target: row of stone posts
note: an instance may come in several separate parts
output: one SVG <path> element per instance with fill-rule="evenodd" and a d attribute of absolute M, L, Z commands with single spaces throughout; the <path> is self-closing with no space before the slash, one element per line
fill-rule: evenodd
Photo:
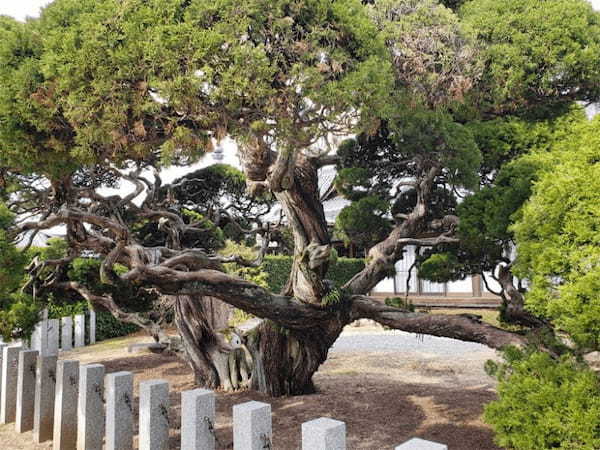
<path fill-rule="evenodd" d="M 85 346 L 86 325 L 86 318 L 85 314 L 74 315 L 74 319 L 71 317 L 64 317 L 60 319 L 47 319 L 47 309 L 42 314 L 42 319 L 36 326 L 31 338 L 31 349 L 36 350 L 43 356 L 58 356 L 59 346 L 62 351 L 68 351 L 74 348 Z M 90 345 L 96 343 L 96 315 L 94 311 L 89 311 L 89 317 L 88 340 Z"/>
<path fill-rule="evenodd" d="M 128 450 L 133 448 L 134 428 L 134 404 L 133 387 L 134 375 L 130 372 L 117 372 L 106 375 L 104 366 L 99 364 L 80 365 L 77 360 L 57 360 L 57 356 L 40 356 L 38 350 L 24 350 L 20 347 L 2 345 L 0 408 L 0 422 L 4 424 L 14 422 L 16 431 L 21 433 L 33 430 L 34 442 L 39 443 L 53 439 L 53 450 Z M 169 449 L 170 411 L 168 381 L 152 380 L 139 383 L 139 450 L 165 450 Z M 214 450 L 219 443 L 215 434 L 215 393 L 204 388 L 181 392 L 181 450 Z M 271 406 L 265 403 L 252 401 L 233 406 L 233 450 L 254 450 L 273 449 Z M 319 418 L 302 424 L 302 450 L 346 450 L 346 423 L 328 418 Z M 413 439 L 395 448 L 398 450 L 448 450 L 445 445 L 418 439 Z"/>

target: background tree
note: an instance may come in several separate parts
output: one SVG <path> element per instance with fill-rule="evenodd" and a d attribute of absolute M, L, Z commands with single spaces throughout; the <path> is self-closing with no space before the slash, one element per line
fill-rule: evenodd
<path fill-rule="evenodd" d="M 99 281 L 118 287 L 131 282 L 171 296 L 176 322 L 198 382 L 206 386 L 231 388 L 250 375 L 251 386 L 273 396 L 312 392 L 312 377 L 345 325 L 364 316 L 396 329 L 481 342 L 494 348 L 525 342 L 523 337 L 467 317 L 417 313 L 384 305 L 365 295 L 391 271 L 406 245 L 434 246 L 457 242 L 453 190 L 477 187 L 481 155 L 467 122 L 556 100 L 588 100 L 590 72 L 580 71 L 551 96 L 539 79 L 526 78 L 509 98 L 485 94 L 492 83 L 504 83 L 493 69 L 498 52 L 483 52 L 483 65 L 478 55 L 476 8 L 457 15 L 433 2 L 382 1 L 366 7 L 354 0 L 300 2 L 255 0 L 244 2 L 175 1 L 55 0 L 38 20 L 23 24 L 3 21 L 0 53 L 7 62 L 0 66 L 0 136 L 3 172 L 22 182 L 14 201 L 31 198 L 33 218 L 15 229 L 22 234 L 65 225 L 70 258 L 90 251 L 100 258 Z M 201 247 L 187 247 L 187 238 L 203 231 L 202 224 L 183 212 L 162 188 L 156 170 L 167 165 L 193 162 L 227 135 L 238 143 L 249 190 L 254 196 L 269 191 L 281 205 L 294 238 L 294 261 L 289 280 L 281 295 L 225 272 L 223 263 L 258 264 L 238 255 L 223 256 Z M 365 268 L 343 286 L 333 286 L 326 278 L 332 250 L 318 190 L 317 168 L 346 159 L 345 168 L 362 169 L 361 184 L 368 178 L 367 196 L 394 206 L 389 234 L 370 249 Z M 551 29 L 526 28 L 532 39 L 516 41 L 514 52 L 559 30 L 568 37 L 556 44 L 557 64 L 579 65 L 582 57 L 598 57 L 584 52 L 564 53 L 561 46 L 598 46 L 596 16 L 582 0 L 575 5 L 584 17 Z M 207 320 L 202 301 L 209 296 L 265 319 L 244 338 L 247 352 L 236 350 Z M 536 18 L 538 2 L 525 2 L 489 17 L 520 34 L 522 23 L 513 18 Z M 152 222 L 166 231 L 163 242 L 146 244 L 136 231 Z M 119 309 L 113 298 L 66 284 L 92 302 Z M 331 135 L 358 135 L 335 155 L 326 154 Z M 98 188 L 125 180 L 132 184 L 117 195 L 103 195 Z M 23 181 L 31 176 L 40 177 L 43 188 L 30 193 Z M 488 50 L 499 44 L 493 37 L 482 42 Z M 549 5 L 576 4 L 570 0 L 552 0 Z M 376 186 L 380 177 L 393 191 Z M 360 166 L 370 157 L 373 167 Z M 574 31 L 590 28 L 585 36 Z M 531 100 L 538 87 L 542 95 Z M 36 279 L 38 289 L 48 287 Z M 486 1 L 474 0 L 483 9 Z"/>

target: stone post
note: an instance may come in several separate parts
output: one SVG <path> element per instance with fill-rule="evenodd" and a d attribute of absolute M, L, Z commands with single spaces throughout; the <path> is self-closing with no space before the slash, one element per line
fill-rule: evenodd
<path fill-rule="evenodd" d="M 75 315 L 75 347 L 81 347 L 85 345 L 85 314 Z"/>
<path fill-rule="evenodd" d="M 3 368 L 2 370 L 3 365 L 2 363 L 4 355 L 4 350 L 7 346 L 7 344 L 1 343 L 0 344 L 0 406 L 2 403 L 3 383 Z"/>
<path fill-rule="evenodd" d="M 104 402 L 104 389 L 103 384 L 105 369 L 103 365 L 97 364 L 80 366 L 78 406 L 77 443 L 77 450 L 102 450 L 105 423 Z"/>
<path fill-rule="evenodd" d="M 17 386 L 19 354 L 21 347 L 11 347 L 7 346 L 3 348 L 2 371 L 2 395 L 0 407 L 0 423 L 5 424 L 14 422 L 16 417 L 16 408 Z"/>
<path fill-rule="evenodd" d="M 61 347 L 62 351 L 68 351 L 72 350 L 73 346 L 73 321 L 72 317 L 62 317 L 61 343 Z"/>
<path fill-rule="evenodd" d="M 23 433 L 33 429 L 34 409 L 37 359 L 39 354 L 38 350 L 24 350 L 19 352 L 17 386 L 16 411 L 16 419 L 15 428 L 18 433 Z"/>
<path fill-rule="evenodd" d="M 89 344 L 92 345 L 96 343 L 96 315 L 95 311 L 91 310 L 89 312 Z"/>
<path fill-rule="evenodd" d="M 38 444 L 52 439 L 53 435 L 55 396 L 57 361 L 57 356 L 49 356 L 43 357 L 39 356 L 37 360 L 36 382 L 35 395 L 34 420 L 33 432 L 34 436 L 34 442 Z"/>
<path fill-rule="evenodd" d="M 47 323 L 47 349 L 46 354 L 41 356 L 57 356 L 59 348 L 59 341 L 60 321 L 57 319 L 50 319 Z"/>
<path fill-rule="evenodd" d="M 272 431 L 271 408 L 269 404 L 253 401 L 233 406 L 233 427 L 234 431 L 233 446 L 234 450 L 261 450 L 265 448 L 272 448 Z"/>
<path fill-rule="evenodd" d="M 133 447 L 133 374 L 130 372 L 117 372 L 106 375 L 106 450 L 131 450 Z"/>
<path fill-rule="evenodd" d="M 214 433 L 215 415 L 215 395 L 213 391 L 202 389 L 194 389 L 196 390 L 184 391 L 181 395 L 181 450 L 215 450 L 215 437 Z"/>
<path fill-rule="evenodd" d="M 169 409 L 169 387 L 168 382 L 161 380 L 153 380 L 140 383 L 139 388 L 140 403 L 139 420 L 139 450 L 168 450 L 169 423 L 168 415 Z"/>
<path fill-rule="evenodd" d="M 31 349 L 39 351 L 39 355 L 45 356 L 47 351 L 48 341 L 48 321 L 45 319 L 43 319 L 35 326 L 34 333 L 32 336 L 31 343 Z"/>
<path fill-rule="evenodd" d="M 302 450 L 346 450 L 346 427 L 344 422 L 339 421 L 323 417 L 302 424 Z"/>
<path fill-rule="evenodd" d="M 54 419 L 53 450 L 72 450 L 76 448 L 77 440 L 77 411 L 79 379 L 79 361 L 73 360 L 59 360 L 57 364 L 57 375 Z"/>
<path fill-rule="evenodd" d="M 414 438 L 396 447 L 395 450 L 448 450 L 448 447 L 446 445 L 418 438 Z"/>

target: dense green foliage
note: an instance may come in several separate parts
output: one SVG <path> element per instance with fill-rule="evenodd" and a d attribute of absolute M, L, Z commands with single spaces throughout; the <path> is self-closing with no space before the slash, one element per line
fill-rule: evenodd
<path fill-rule="evenodd" d="M 549 318 L 555 327 L 568 335 L 575 354 L 599 349 L 600 318 L 599 314 L 600 270 L 600 213 L 598 198 L 600 191 L 600 159 L 599 120 L 577 122 L 564 138 L 555 141 L 548 151 L 538 151 L 522 157 L 514 163 L 528 162 L 535 168 L 535 184 L 526 187 L 529 198 L 515 203 L 519 208 L 511 217 L 513 224 L 506 223 L 500 231 L 514 235 L 517 246 L 516 274 L 530 281 L 525 297 L 526 307 L 541 316 Z M 597 375 L 580 362 L 576 363 L 569 350 L 560 360 L 553 359 L 546 353 L 507 352 L 507 362 L 494 373 L 500 378 L 499 399 L 486 408 L 486 420 L 495 427 L 499 444 L 525 450 L 558 448 L 569 449 L 596 449 L 600 444 L 600 383 Z M 513 189 L 505 186 L 507 196 L 518 196 Z M 511 185 L 519 190 L 515 179 Z"/>
<path fill-rule="evenodd" d="M 9 295 L 20 287 L 24 277 L 23 273 L 27 260 L 26 256 L 14 246 L 7 231 L 14 221 L 14 215 L 8 209 L 4 203 L 0 202 L 0 301 L 4 302 Z"/>
<path fill-rule="evenodd" d="M 600 75 L 597 58 L 600 53 L 600 19 L 588 1 L 571 0 L 525 1 L 521 0 L 474 0 L 464 4 L 459 12 L 465 24 L 471 28 L 483 45 L 482 57 L 485 68 L 480 84 L 475 91 L 479 108 L 488 109 L 495 113 L 518 112 L 533 112 L 537 115 L 553 115 L 561 112 L 575 100 L 594 101 L 600 95 Z"/>
<path fill-rule="evenodd" d="M 600 191 L 600 120 L 596 119 L 588 123 L 581 124 L 569 138 L 557 145 L 552 153 L 538 156 L 541 165 L 545 166 L 534 188 L 533 195 L 523 208 L 522 215 L 514 227 L 518 247 L 518 274 L 531 281 L 530 290 L 526 297 L 527 306 L 538 313 L 551 318 L 558 327 L 567 332 L 580 347 L 591 350 L 600 350 L 600 205 L 598 198 Z"/>
<path fill-rule="evenodd" d="M 494 401 L 486 407 L 484 419 L 494 427 L 497 434 L 497 441 L 500 446 L 522 450 L 546 450 L 553 449 L 576 450 L 593 450 L 600 447 L 600 382 L 597 374 L 569 357 L 565 357 L 557 361 L 545 353 L 511 349 L 505 352 L 506 364 L 488 363 L 488 372 L 500 378 L 498 390 L 500 400 Z"/>
<path fill-rule="evenodd" d="M 336 218 L 336 228 L 340 233 L 341 236 L 347 244 L 351 242 L 363 248 L 369 248 L 386 237 L 391 229 L 389 222 L 384 216 L 389 212 L 389 204 L 383 199 L 373 196 L 366 196 L 354 202 L 350 205 L 344 208 Z"/>

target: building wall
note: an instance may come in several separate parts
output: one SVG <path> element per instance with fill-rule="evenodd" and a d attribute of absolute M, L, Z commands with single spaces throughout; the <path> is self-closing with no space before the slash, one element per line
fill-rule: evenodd
<path fill-rule="evenodd" d="M 415 246 L 408 246 L 405 251 L 404 258 L 396 263 L 396 275 L 383 280 L 373 289 L 372 294 L 379 297 L 402 296 L 406 295 L 406 288 L 408 280 L 408 296 L 415 305 L 430 306 L 498 306 L 500 302 L 500 298 L 487 290 L 483 284 L 480 276 L 470 276 L 462 280 L 445 283 L 436 283 L 425 280 L 419 279 L 416 269 L 411 267 L 415 259 Z M 488 275 L 486 279 L 492 290 L 499 291 L 499 285 Z"/>

